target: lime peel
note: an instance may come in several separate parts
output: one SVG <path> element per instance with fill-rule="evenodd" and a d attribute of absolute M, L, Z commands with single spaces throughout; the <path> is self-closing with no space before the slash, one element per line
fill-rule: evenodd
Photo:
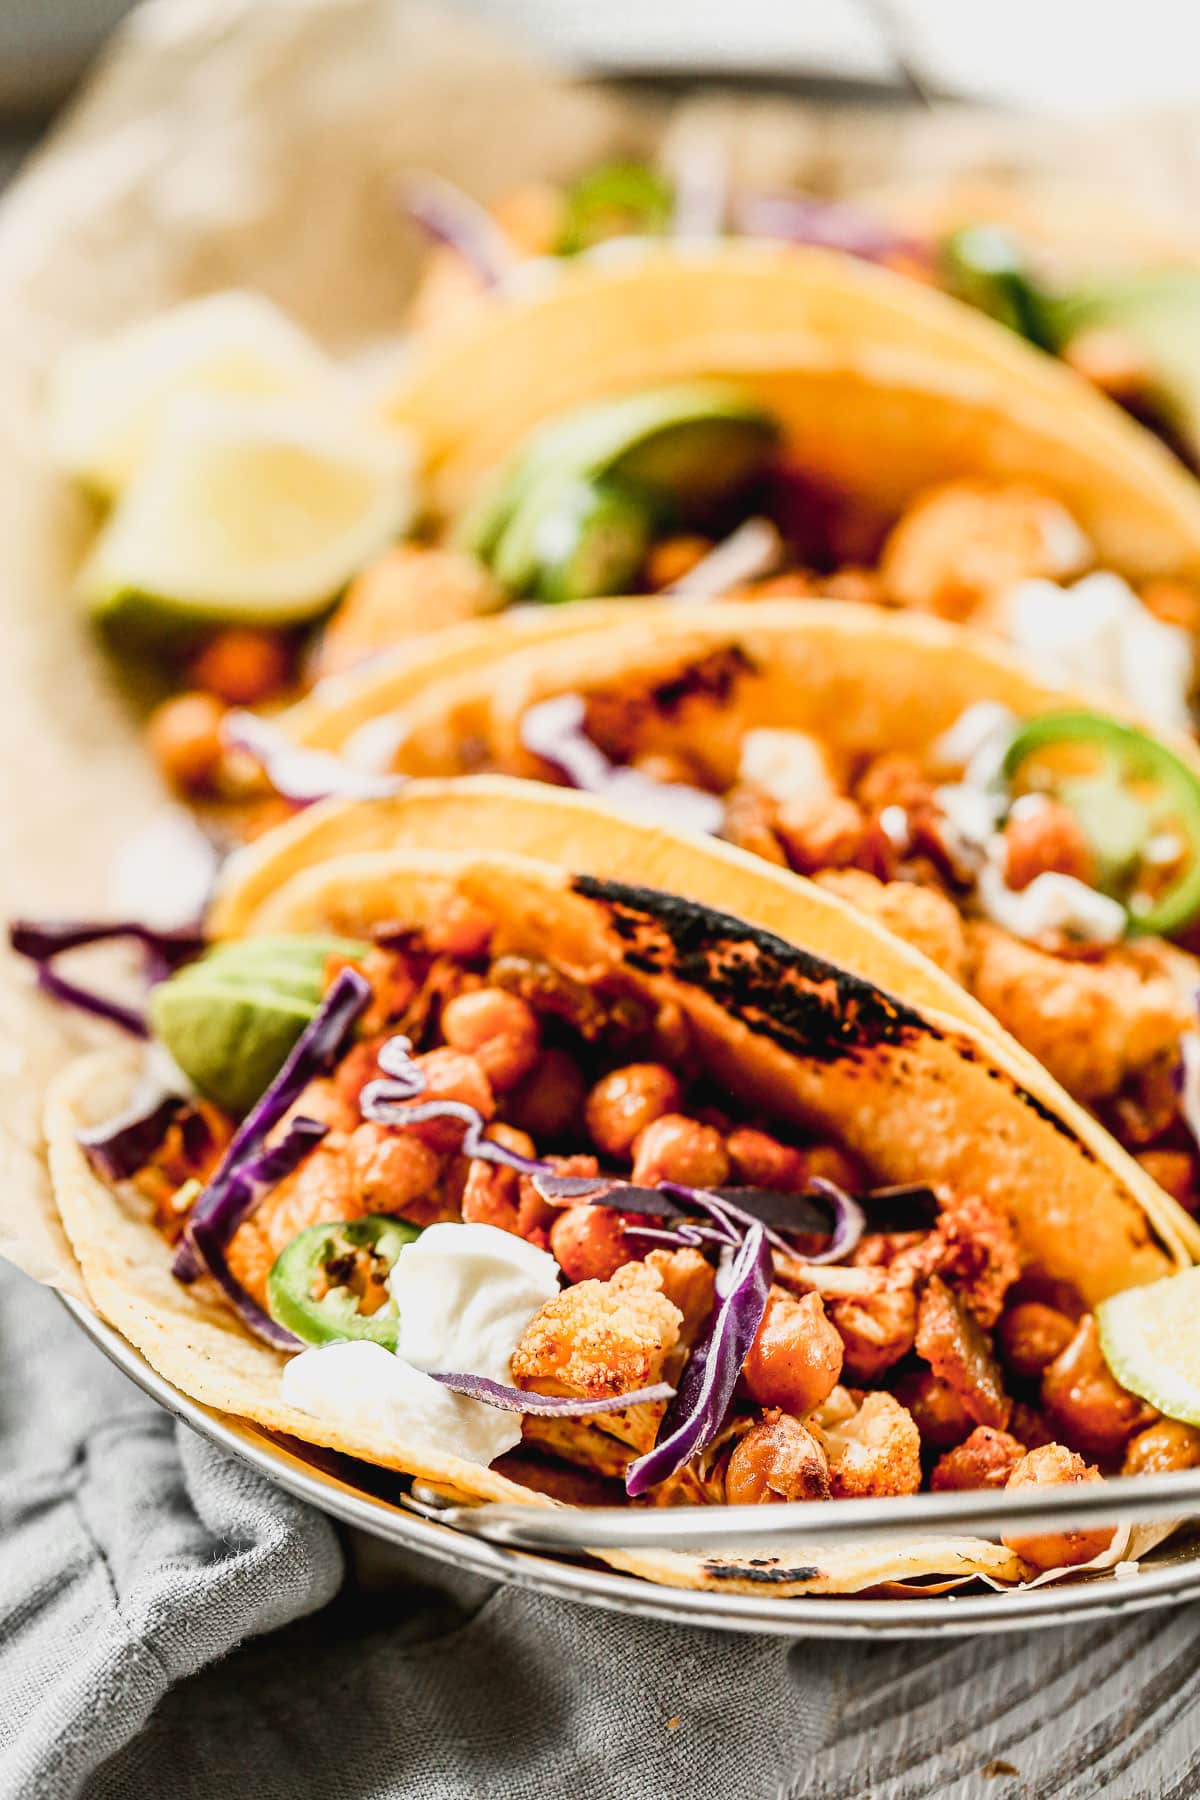
<path fill-rule="evenodd" d="M 1110 1370 L 1123 1387 L 1150 1403 L 1166 1416 L 1200 1428 L 1200 1266 L 1144 1286 L 1128 1289 L 1103 1301 L 1096 1310 L 1101 1349 Z"/>

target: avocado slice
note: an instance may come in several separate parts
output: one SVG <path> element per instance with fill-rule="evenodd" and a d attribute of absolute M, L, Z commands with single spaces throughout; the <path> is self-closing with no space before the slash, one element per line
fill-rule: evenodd
<path fill-rule="evenodd" d="M 462 545 L 500 569 L 503 539 L 532 493 L 550 479 L 611 482 L 644 493 L 648 506 L 681 524 L 698 524 L 757 477 L 779 436 L 777 424 L 756 400 L 729 384 L 709 380 L 638 393 L 584 407 L 542 426 L 491 483 L 462 520 L 457 536 Z M 509 590 L 528 593 L 531 576 Z M 503 562 L 520 562 L 514 551 Z"/>
<path fill-rule="evenodd" d="M 215 978 L 190 982 L 173 978 L 153 990 L 149 1010 L 154 1031 L 199 1091 L 236 1117 L 244 1116 L 271 1082 L 316 1010 L 316 1001 Z"/>
<path fill-rule="evenodd" d="M 253 938 L 219 945 L 154 988 L 148 1004 L 153 1031 L 200 1092 L 236 1117 L 247 1113 L 277 1073 L 322 1001 L 325 960 L 331 952 L 361 957 L 369 946 L 352 940 L 315 936 Z"/>
<path fill-rule="evenodd" d="M 552 474 L 529 490 L 498 544 L 493 567 L 498 580 L 511 592 L 532 593 L 548 604 L 629 592 L 640 569 L 652 535 L 652 509 L 636 492 L 610 480 L 595 482 Z"/>
<path fill-rule="evenodd" d="M 1177 435 L 1192 462 L 1200 465 L 1200 271 L 1182 269 L 1115 277 L 1089 283 L 1049 301 L 1050 313 L 1060 348 L 1085 330 L 1112 329 L 1128 339 L 1146 370 L 1146 396 Z"/>

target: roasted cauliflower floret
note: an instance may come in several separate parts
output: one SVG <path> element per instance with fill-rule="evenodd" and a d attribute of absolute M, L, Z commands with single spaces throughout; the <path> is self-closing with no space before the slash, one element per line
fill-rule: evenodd
<path fill-rule="evenodd" d="M 917 1304 L 913 1270 L 903 1267 L 881 1271 L 875 1291 L 843 1298 L 827 1297 L 827 1312 L 844 1345 L 844 1377 L 856 1383 L 876 1380 L 912 1349 L 916 1330 Z"/>
<path fill-rule="evenodd" d="M 1149 944 L 1116 945 L 1096 961 L 1059 958 L 985 922 L 968 925 L 969 984 L 978 999 L 1076 1098 L 1093 1105 L 1112 1097 L 1127 1082 L 1172 1050 L 1193 1021 L 1191 1004 L 1177 983 L 1162 947 Z"/>
<path fill-rule="evenodd" d="M 829 1462 L 831 1495 L 843 1498 L 915 1494 L 921 1486 L 920 1439 L 918 1429 L 910 1413 L 891 1395 L 882 1391 L 868 1392 L 856 1403 L 845 1389 L 837 1389 L 815 1418 L 820 1425 Z"/>
<path fill-rule="evenodd" d="M 886 882 L 858 869 L 834 869 L 819 873 L 815 879 L 821 885 L 887 928 L 926 956 L 951 977 L 960 982 L 966 979 L 966 955 L 964 925 L 957 909 L 947 897 L 935 889 L 910 882 Z"/>
<path fill-rule="evenodd" d="M 1059 502 L 1023 484 L 998 485 L 963 478 L 931 489 L 920 495 L 889 534 L 880 562 L 880 575 L 889 599 L 903 606 L 958 620 L 966 619 L 1022 580 L 1039 577 L 1056 580 L 1082 573 L 1092 559 L 1091 545 Z"/>
<path fill-rule="evenodd" d="M 659 1381 L 665 1359 L 680 1339 L 684 1314 L 664 1295 L 660 1271 L 642 1263 L 629 1263 L 619 1269 L 609 1281 L 584 1280 L 546 1302 L 530 1322 L 511 1360 L 515 1384 L 542 1392 L 599 1397 L 627 1393 Z"/>

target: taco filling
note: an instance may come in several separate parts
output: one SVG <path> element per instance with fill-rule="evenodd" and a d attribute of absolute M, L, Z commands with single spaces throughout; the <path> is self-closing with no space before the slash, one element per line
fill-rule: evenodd
<path fill-rule="evenodd" d="M 147 1213 L 173 1253 L 173 1282 L 222 1297 L 253 1333 L 287 1353 L 281 1398 L 302 1415 L 420 1440 L 554 1496 L 589 1501 L 756 1503 L 1099 1480 L 1104 1472 L 1200 1465 L 1200 1431 L 1161 1419 L 1109 1374 L 1083 1292 L 1033 1261 L 997 1184 L 886 1185 L 861 1149 L 786 1121 L 718 1077 L 692 1014 L 630 973 L 655 961 L 645 894 L 599 885 L 640 954 L 598 970 L 511 950 L 484 902 L 454 894 L 420 928 L 391 920 L 360 939 L 258 938 L 220 944 L 155 988 L 151 1016 L 196 1085 L 191 1097 L 157 1102 L 82 1135 L 91 1167 Z M 888 861 L 871 871 L 845 860 L 835 876 L 921 906 L 964 960 L 971 931 L 948 895 L 960 885 L 917 772 L 875 761 L 832 798 Z M 1011 1545 L 1028 1571 L 1085 1562 L 1106 1550 L 1111 1531 L 1024 1538 Z M 213 1098 L 243 1091 L 230 1066 L 266 1042 L 276 1073 L 240 1115 Z M 810 1042 L 813 1075 L 852 1051 L 854 1009 L 879 1009 L 850 983 L 834 1038 Z M 729 979 L 758 991 L 744 971 L 785 948 L 766 938 L 732 945 Z M 912 814 L 920 846 L 901 851 L 877 818 L 884 804 Z M 1092 945 L 1059 949 L 1067 974 L 1102 969 Z M 911 1028 L 902 1009 L 884 1009 L 871 1028 L 900 1042 Z M 920 856 L 933 872 L 918 886 L 880 879 Z M 735 805 L 776 803 L 762 782 L 745 775 Z M 720 957 L 716 926 L 734 923 L 704 914 L 706 956 Z M 763 974 L 782 991 L 794 977 L 784 962 Z M 762 826 L 783 846 L 774 811 Z"/>
<path fill-rule="evenodd" d="M 1200 1205 L 1200 1027 L 1196 1014 L 1200 985 L 1200 778 L 1165 742 L 1101 712 L 1077 705 L 1023 719 L 1001 704 L 980 700 L 930 738 L 909 718 L 900 750 L 887 720 L 896 702 L 884 691 L 876 699 L 838 634 L 797 621 L 790 637 L 781 614 L 762 632 L 680 631 L 686 648 L 652 647 L 635 632 L 590 653 L 594 678 L 564 692 L 559 688 L 588 656 L 521 655 L 490 672 L 486 697 L 465 682 L 396 716 L 390 742 L 393 761 L 410 774 L 508 773 L 581 789 L 644 821 L 715 834 L 769 862 L 810 878 L 918 949 L 967 990 L 1191 1212 Z M 807 713 L 808 731 L 774 722 Z M 806 645 L 826 663 L 808 671 Z M 880 650 L 878 676 L 886 684 L 887 655 Z M 919 643 L 903 654 L 920 666 Z"/>

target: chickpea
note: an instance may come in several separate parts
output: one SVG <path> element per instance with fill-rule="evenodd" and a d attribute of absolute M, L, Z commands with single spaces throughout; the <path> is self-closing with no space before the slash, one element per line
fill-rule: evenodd
<path fill-rule="evenodd" d="M 1114 1534 L 1109 1528 L 1040 1534 L 1035 1536 L 1005 1536 L 1002 1541 L 1025 1561 L 1042 1570 L 1076 1565 L 1090 1561 L 1108 1549 Z M 1032 1487 L 1097 1482 L 1102 1480 L 1099 1470 L 1073 1451 L 1058 1443 L 1049 1443 L 1028 1451 L 1016 1465 L 1006 1484 L 1008 1491 Z"/>
<path fill-rule="evenodd" d="M 468 962 L 481 959 L 487 955 L 494 930 L 494 921 L 490 916 L 463 896 L 454 895 L 437 918 L 430 923 L 425 932 L 426 943 L 430 949 Z"/>
<path fill-rule="evenodd" d="M 221 766 L 224 754 L 220 731 L 225 709 L 214 696 L 199 692 L 187 692 L 165 701 L 155 709 L 147 725 L 148 746 L 165 777 L 176 786 L 188 792 L 200 792 L 211 788 Z"/>
<path fill-rule="evenodd" d="M 1027 1379 L 1037 1379 L 1068 1345 L 1075 1332 L 1075 1324 L 1068 1316 L 1049 1305 L 1031 1300 L 1012 1305 L 1002 1314 L 997 1326 L 998 1347 L 1005 1366 L 1016 1376 Z"/>
<path fill-rule="evenodd" d="M 422 1225 L 438 1215 L 441 1205 L 438 1189 L 440 1162 L 435 1150 L 412 1134 L 365 1121 L 352 1132 L 345 1149 L 365 1211 L 403 1215 Z"/>
<path fill-rule="evenodd" d="M 486 986 L 454 996 L 444 1007 L 441 1021 L 442 1033 L 449 1047 L 474 1055 L 496 1093 L 506 1092 L 532 1072 L 540 1047 L 540 1030 L 536 1016 L 526 1001 L 500 988 Z"/>
<path fill-rule="evenodd" d="M 802 874 L 812 874 L 828 868 L 842 868 L 854 863 L 862 847 L 867 830 L 867 820 L 861 808 L 846 796 L 835 795 L 814 804 L 811 800 L 780 806 L 774 829 L 785 848 L 791 867 Z"/>
<path fill-rule="evenodd" d="M 1089 885 L 1095 880 L 1095 858 L 1088 840 L 1073 812 L 1064 804 L 1044 795 L 1032 795 L 1018 802 L 1005 827 L 1005 882 L 1014 890 L 1023 890 L 1042 872 L 1055 872 L 1070 876 Z"/>
<path fill-rule="evenodd" d="M 1129 1443 L 1122 1466 L 1122 1474 L 1157 1474 L 1200 1466 L 1200 1430 L 1183 1422 L 1164 1418 L 1137 1434 Z"/>
<path fill-rule="evenodd" d="M 229 628 L 215 634 L 193 660 L 190 672 L 196 686 L 231 706 L 249 706 L 261 703 L 285 688 L 290 672 L 290 656 L 287 644 L 278 632 L 242 628 Z"/>
<path fill-rule="evenodd" d="M 725 1500 L 731 1505 L 824 1499 L 830 1496 L 829 1466 L 822 1446 L 800 1421 L 784 1412 L 770 1411 L 740 1439 L 731 1454 L 725 1472 Z"/>
<path fill-rule="evenodd" d="M 474 1108 L 486 1119 L 490 1119 L 494 1111 L 494 1101 L 490 1084 L 483 1069 L 475 1058 L 450 1048 L 440 1048 L 415 1057 L 413 1066 L 425 1077 L 426 1085 L 421 1100 L 450 1100 L 462 1102 Z M 438 1151 L 455 1150 L 460 1146 L 464 1129 L 461 1120 L 451 1117 L 430 1119 L 403 1128 Z"/>
<path fill-rule="evenodd" d="M 656 1119 L 640 1132 L 633 1145 L 634 1157 L 632 1179 L 635 1184 L 652 1185 L 661 1181 L 671 1181 L 698 1187 L 720 1187 L 729 1177 L 729 1163 L 721 1135 L 714 1127 L 705 1125 L 685 1115 L 669 1112 Z"/>
<path fill-rule="evenodd" d="M 965 1408 L 957 1391 L 948 1383 L 926 1369 L 905 1375 L 896 1383 L 894 1391 L 897 1399 L 912 1414 L 920 1433 L 922 1444 L 939 1449 L 947 1449 L 960 1443 L 972 1433 L 975 1422 Z"/>
<path fill-rule="evenodd" d="M 1042 1400 L 1058 1436 L 1092 1456 L 1107 1458 L 1119 1455 L 1134 1432 L 1152 1421 L 1156 1414 L 1139 1399 L 1123 1390 L 1109 1371 L 1102 1354 L 1094 1315 L 1084 1314 L 1070 1343 L 1046 1369 L 1042 1380 Z"/>
<path fill-rule="evenodd" d="M 766 1132 L 749 1127 L 738 1127 L 726 1137 L 726 1147 L 735 1180 L 740 1184 L 787 1192 L 801 1192 L 807 1184 L 809 1172 L 804 1154 L 794 1147 L 783 1144 Z"/>
<path fill-rule="evenodd" d="M 826 1315 L 821 1296 L 811 1291 L 798 1300 L 776 1288 L 771 1294 L 764 1317 L 743 1366 L 743 1378 L 753 1398 L 763 1406 L 781 1406 L 788 1412 L 804 1417 L 820 1406 L 837 1384 L 844 1364 L 842 1339 Z"/>
<path fill-rule="evenodd" d="M 573 1284 L 588 1279 L 609 1280 L 623 1264 L 639 1259 L 638 1252 L 627 1239 L 621 1215 L 613 1209 L 600 1206 L 578 1205 L 559 1212 L 550 1228 L 549 1240 L 551 1252 L 559 1263 L 568 1281 Z"/>
<path fill-rule="evenodd" d="M 654 1121 L 677 1110 L 682 1097 L 681 1085 L 672 1071 L 661 1063 L 629 1064 L 612 1071 L 597 1082 L 587 1097 L 585 1117 L 588 1131 L 599 1149 L 608 1156 L 624 1158 L 630 1155 L 635 1139 Z"/>
<path fill-rule="evenodd" d="M 930 1485 L 933 1491 L 955 1491 L 1002 1487 L 1006 1486 L 1012 1473 L 1025 1454 L 1025 1447 L 1006 1431 L 977 1425 L 962 1443 L 951 1449 L 939 1459 L 932 1472 Z"/>
<path fill-rule="evenodd" d="M 586 1086 L 578 1065 L 565 1049 L 553 1045 L 544 1051 L 532 1071 L 506 1095 L 506 1112 L 510 1120 L 539 1143 L 561 1141 L 576 1129 L 584 1107 Z"/>

